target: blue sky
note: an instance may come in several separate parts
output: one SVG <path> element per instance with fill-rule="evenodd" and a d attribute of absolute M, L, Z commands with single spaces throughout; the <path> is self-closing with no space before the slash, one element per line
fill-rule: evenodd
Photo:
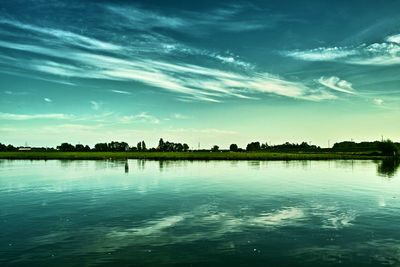
<path fill-rule="evenodd" d="M 400 74 L 400 1 L 394 1 L 265 1 L 153 1 L 26 1 L 17 0 L 0 2 L 0 142 L 22 145 L 26 142 L 33 146 L 55 146 L 64 141 L 93 145 L 98 142 L 113 141 L 125 141 L 133 145 L 144 139 L 149 146 L 155 146 L 160 137 L 170 141 L 187 143 L 192 147 L 211 147 L 214 143 L 227 148 L 231 142 L 243 146 L 254 140 L 275 144 L 287 141 L 296 142 L 306 141 L 323 146 L 346 140 L 376 140 L 382 137 L 400 140 Z"/>

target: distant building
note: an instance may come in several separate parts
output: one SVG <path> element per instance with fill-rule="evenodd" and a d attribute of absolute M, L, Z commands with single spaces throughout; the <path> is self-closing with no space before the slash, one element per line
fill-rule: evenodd
<path fill-rule="evenodd" d="M 31 151 L 31 147 L 20 147 L 19 146 L 18 151 Z"/>

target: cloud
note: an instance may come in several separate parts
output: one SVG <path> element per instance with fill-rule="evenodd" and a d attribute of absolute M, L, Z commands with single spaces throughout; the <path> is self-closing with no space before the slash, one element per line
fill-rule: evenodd
<path fill-rule="evenodd" d="M 241 67 L 248 69 L 253 69 L 254 67 L 252 64 L 242 61 L 232 55 L 227 56 L 223 56 L 218 54 L 213 54 L 215 55 L 210 55 L 221 61 L 222 63 L 229 64 Z"/>
<path fill-rule="evenodd" d="M 55 83 L 72 86 L 76 86 L 76 84 L 67 81 L 56 79 L 54 79 L 41 77 L 38 75 L 31 75 L 24 71 L 20 69 L 20 70 L 11 71 L 1 70 L 0 69 L 0 73 L 2 73 L 10 75 L 18 76 L 26 78 L 39 80 L 47 82 Z M 28 94 L 28 92 L 17 92 L 19 93 L 9 91 L 7 92 L 11 92 L 12 95 L 17 95 Z"/>
<path fill-rule="evenodd" d="M 384 100 L 376 98 L 375 100 L 374 98 L 374 103 L 378 105 L 382 105 L 384 101 Z"/>
<path fill-rule="evenodd" d="M 48 126 L 42 128 L 47 132 L 63 132 L 61 133 L 70 132 L 76 133 L 81 132 L 89 132 L 97 130 L 103 127 L 105 125 L 100 124 L 96 125 L 87 125 L 71 123 L 65 123 L 67 124 L 63 124 Z"/>
<path fill-rule="evenodd" d="M 388 36 L 383 43 L 364 44 L 352 47 L 323 47 L 302 51 L 287 51 L 282 53 L 283 55 L 307 61 L 332 61 L 360 65 L 381 65 L 383 66 L 400 64 L 400 34 Z"/>
<path fill-rule="evenodd" d="M 348 50 L 347 48 L 343 48 L 335 47 L 331 48 L 319 47 L 321 48 L 316 48 L 311 50 L 303 51 L 291 51 L 283 53 L 284 55 L 300 59 L 307 61 L 333 61 L 341 58 L 345 58 L 349 56 L 357 54 L 357 51 L 353 50 Z"/>
<path fill-rule="evenodd" d="M 355 94 L 353 87 L 352 89 L 352 84 L 346 81 L 334 76 L 328 78 L 326 77 L 322 77 L 318 79 L 318 82 L 323 85 L 331 89 L 342 92 L 350 94 Z"/>
<path fill-rule="evenodd" d="M 145 9 L 138 6 L 125 6 L 109 5 L 105 8 L 113 14 L 119 17 L 116 21 L 120 21 L 122 17 L 125 21 L 124 26 L 129 27 L 135 30 L 155 30 L 161 28 L 165 28 L 193 35 L 201 35 L 213 32 L 223 31 L 230 32 L 240 32 L 251 31 L 274 27 L 278 22 L 287 20 L 284 16 L 269 14 L 265 12 L 261 12 L 250 5 L 234 6 L 223 8 L 212 9 L 205 12 L 199 12 L 179 10 L 175 10 L 175 16 L 165 15 L 160 12 Z M 243 17 L 242 14 L 247 11 L 252 11 L 252 17 Z"/>
<path fill-rule="evenodd" d="M 9 49 L 25 51 L 44 55 L 49 56 L 60 58 L 64 58 L 67 56 L 63 53 L 60 53 L 60 48 L 57 53 L 57 50 L 52 48 L 48 48 L 36 45 L 30 45 L 17 43 L 4 41 L 0 41 L 0 47 L 8 48 Z"/>
<path fill-rule="evenodd" d="M 4 113 L 0 113 L 0 119 L 9 120 L 22 120 L 41 119 L 71 119 L 75 117 L 71 115 L 61 114 L 29 114 L 31 115 L 25 114 L 18 114 Z"/>
<path fill-rule="evenodd" d="M 237 132 L 228 130 L 216 129 L 202 129 L 184 128 L 180 128 L 176 129 L 171 129 L 167 130 L 168 132 L 181 133 L 197 133 L 210 134 L 235 135 L 237 134 Z"/>
<path fill-rule="evenodd" d="M 386 38 L 386 41 L 389 42 L 400 44 L 400 34 L 396 34 L 398 35 L 393 35 Z"/>
<path fill-rule="evenodd" d="M 63 30 L 43 27 L 41 27 L 29 24 L 25 24 L 18 21 L 1 18 L 0 20 L 0 24 L 4 24 L 20 29 L 27 30 L 33 32 L 39 33 L 49 37 L 53 37 L 59 40 L 60 42 L 74 45 L 89 49 L 104 50 L 118 50 L 122 47 L 109 43 L 105 42 L 86 36 Z"/>
<path fill-rule="evenodd" d="M 176 113 L 171 116 L 175 119 L 188 119 L 189 117 L 182 114 Z"/>
<path fill-rule="evenodd" d="M 110 90 L 111 92 L 119 94 L 131 95 L 131 93 L 126 91 L 120 90 Z"/>
<path fill-rule="evenodd" d="M 226 96 L 242 98 L 251 98 L 245 94 L 254 93 L 268 93 L 301 99 L 314 100 L 328 99 L 333 97 L 322 91 L 317 92 L 299 82 L 291 82 L 267 73 L 261 73 L 250 70 L 246 75 L 239 73 L 184 63 L 174 63 L 159 61 L 148 59 L 123 59 L 116 57 L 77 52 L 69 52 L 65 56 L 76 61 L 76 65 L 62 63 L 46 60 L 35 60 L 26 65 L 35 70 L 55 75 L 92 79 L 102 79 L 126 81 L 138 81 L 153 87 L 161 88 L 180 93 L 190 95 L 187 99 L 195 99 L 203 101 L 216 102 L 220 102 L 219 98 Z"/>
<path fill-rule="evenodd" d="M 159 124 L 160 122 L 161 121 L 157 118 L 151 115 L 147 114 L 147 112 L 142 112 L 142 113 L 135 115 L 128 115 L 120 117 L 119 122 L 123 123 L 140 122 L 145 122 L 155 124 Z"/>
<path fill-rule="evenodd" d="M 126 19 L 133 25 L 136 27 L 145 28 L 157 28 L 155 27 L 176 29 L 185 27 L 189 26 L 187 21 L 181 18 L 177 17 L 167 16 L 148 10 L 137 7 L 128 7 L 108 6 L 107 9 L 113 13 L 117 14 L 122 17 Z"/>
<path fill-rule="evenodd" d="M 51 102 L 53 101 L 49 98 L 44 98 L 43 100 L 46 102 Z"/>
<path fill-rule="evenodd" d="M 166 51 L 158 49 L 142 51 L 142 47 L 157 47 L 170 44 L 161 42 L 164 36 L 153 33 L 144 37 L 142 33 L 133 33 L 133 37 L 140 36 L 142 44 L 126 46 L 120 45 L 116 46 L 84 35 L 51 28 L 46 28 L 2 19 L 1 23 L 14 26 L 18 29 L 46 35 L 55 38 L 59 45 L 52 42 L 46 43 L 36 40 L 31 40 L 33 44 L 0 41 L 0 46 L 10 49 L 23 51 L 37 54 L 36 58 L 20 56 L 10 63 L 19 69 L 32 70 L 40 74 L 36 76 L 51 75 L 71 79 L 75 78 L 84 79 L 99 79 L 130 82 L 135 81 L 154 88 L 167 90 L 176 94 L 176 98 L 182 101 L 200 101 L 218 103 L 223 102 L 227 98 L 256 99 L 261 94 L 276 95 L 305 100 L 318 101 L 335 98 L 333 94 L 319 88 L 312 88 L 313 84 L 308 85 L 298 81 L 291 81 L 279 76 L 257 70 L 252 64 L 243 61 L 233 54 L 228 53 L 222 54 L 196 49 L 180 44 L 176 44 Z M 176 27 L 182 27 L 186 24 L 177 20 L 170 20 L 163 16 L 136 10 L 138 17 L 133 19 L 142 20 L 159 21 L 163 22 L 168 21 Z M 237 10 L 230 13 L 228 9 L 211 14 L 215 19 L 236 14 Z M 92 109 L 99 110 L 101 102 L 91 101 Z M 129 94 L 130 92 L 119 90 L 111 90 L 111 92 L 122 94 Z M 177 56 L 179 53 L 186 53 L 184 58 Z M 200 64 L 190 64 L 192 58 Z"/>
<path fill-rule="evenodd" d="M 91 108 L 96 111 L 99 110 L 102 104 L 101 102 L 91 101 L 90 100 Z"/>

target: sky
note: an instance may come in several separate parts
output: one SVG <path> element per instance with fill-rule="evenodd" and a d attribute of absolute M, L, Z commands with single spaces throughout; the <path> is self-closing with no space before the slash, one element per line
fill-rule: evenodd
<path fill-rule="evenodd" d="M 398 142 L 400 137 L 400 1 L 379 1 L 231 1 L 148 1 L 94 1 L 14 0 L 0 2 L 0 142 L 13 145 L 56 146 L 63 142 L 87 144 L 91 146 L 99 142 L 124 141 L 132 145 L 144 139 L 148 147 L 156 146 L 160 138 L 174 142 L 188 143 L 191 148 L 208 148 L 216 144 L 225 149 L 233 142 L 242 147 L 253 140 L 273 144 L 304 141 L 324 147 L 340 141 L 365 141 L 389 138 Z"/>

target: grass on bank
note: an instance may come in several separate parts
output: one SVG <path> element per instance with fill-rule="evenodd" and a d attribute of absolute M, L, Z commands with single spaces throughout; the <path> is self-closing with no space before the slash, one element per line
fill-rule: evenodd
<path fill-rule="evenodd" d="M 384 159 L 385 157 L 373 153 L 363 152 L 320 152 L 316 153 L 302 152 L 295 153 L 255 152 L 57 152 L 29 151 L 17 151 L 15 152 L 0 152 L 0 159 L 64 159 L 68 160 L 81 159 L 91 159 L 95 160 L 110 159 L 143 159 L 166 160 L 318 160 L 341 159 L 369 159 L 373 160 L 378 159 Z"/>

